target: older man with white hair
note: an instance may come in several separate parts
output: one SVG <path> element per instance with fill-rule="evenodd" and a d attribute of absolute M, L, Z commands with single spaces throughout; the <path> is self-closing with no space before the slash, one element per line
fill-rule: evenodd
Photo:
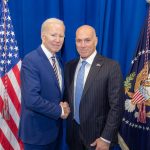
<path fill-rule="evenodd" d="M 65 27 L 63 21 L 55 18 L 51 18 L 46 20 L 42 25 L 41 30 L 41 34 L 42 44 L 35 50 L 30 53 L 23 59 L 21 71 L 21 92 L 22 96 L 21 109 L 21 118 L 19 128 L 19 136 L 22 140 L 24 144 L 24 150 L 55 150 L 57 137 L 58 137 L 60 125 L 60 118 L 65 119 L 69 116 L 70 109 L 67 102 L 61 102 L 63 97 L 64 83 L 63 79 L 64 79 L 62 63 L 60 59 L 56 54 L 62 47 L 64 41 L 65 31 Z"/>

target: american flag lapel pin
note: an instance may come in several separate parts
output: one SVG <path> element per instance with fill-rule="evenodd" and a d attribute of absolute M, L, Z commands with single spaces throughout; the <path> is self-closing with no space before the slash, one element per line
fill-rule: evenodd
<path fill-rule="evenodd" d="M 101 67 L 101 64 L 97 63 L 99 64 L 96 64 L 97 67 Z"/>

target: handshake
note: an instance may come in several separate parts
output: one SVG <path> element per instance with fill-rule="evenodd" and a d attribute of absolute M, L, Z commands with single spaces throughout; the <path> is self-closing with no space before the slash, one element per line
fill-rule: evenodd
<path fill-rule="evenodd" d="M 60 102 L 60 105 L 63 110 L 62 111 L 61 117 L 62 119 L 66 119 L 68 116 L 70 112 L 70 108 L 68 103 L 66 102 Z"/>

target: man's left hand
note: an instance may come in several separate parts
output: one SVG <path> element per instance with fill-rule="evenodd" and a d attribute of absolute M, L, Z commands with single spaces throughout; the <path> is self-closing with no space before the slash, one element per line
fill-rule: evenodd
<path fill-rule="evenodd" d="M 91 144 L 92 148 L 94 146 L 97 148 L 94 150 L 109 150 L 110 144 L 104 141 L 100 138 L 98 138 Z"/>

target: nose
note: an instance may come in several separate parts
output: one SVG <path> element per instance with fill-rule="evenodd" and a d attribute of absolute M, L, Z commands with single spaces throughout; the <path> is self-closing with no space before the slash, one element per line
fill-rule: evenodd
<path fill-rule="evenodd" d="M 58 36 L 56 36 L 56 40 L 55 38 L 56 42 L 60 42 L 60 37 Z"/>
<path fill-rule="evenodd" d="M 84 47 L 85 47 L 85 43 L 84 39 L 81 43 L 81 46 Z"/>

